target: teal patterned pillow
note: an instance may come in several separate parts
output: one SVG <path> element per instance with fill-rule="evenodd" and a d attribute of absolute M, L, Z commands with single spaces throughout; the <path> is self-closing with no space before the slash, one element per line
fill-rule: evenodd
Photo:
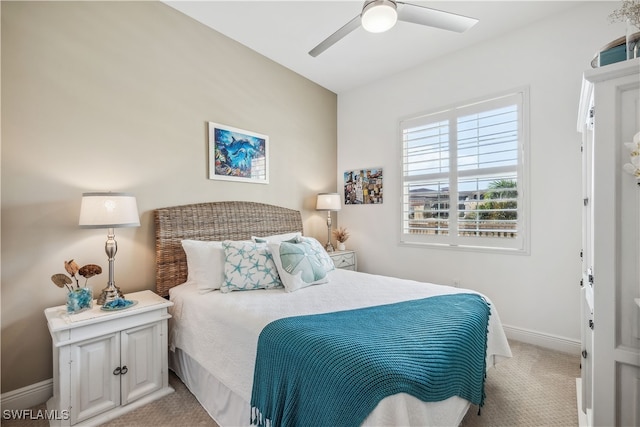
<path fill-rule="evenodd" d="M 239 290 L 247 290 L 281 288 L 283 286 L 278 274 L 278 272 L 272 256 L 266 244 L 243 241 L 224 241 L 222 244 L 225 254 L 225 264 L 224 268 L 225 276 L 225 280 L 220 289 L 224 293 Z"/>
<path fill-rule="evenodd" d="M 324 267 L 327 272 L 335 269 L 335 265 L 333 261 L 324 248 L 320 242 L 314 238 L 310 237 L 301 237 L 298 239 L 302 242 L 306 242 L 309 243 L 311 247 L 313 252 L 318 258 Z"/>
<path fill-rule="evenodd" d="M 271 243 L 268 245 L 273 257 L 281 279 L 287 292 L 292 292 L 308 286 L 328 282 L 327 271 L 325 266 L 310 242 L 300 240 L 296 242 Z"/>

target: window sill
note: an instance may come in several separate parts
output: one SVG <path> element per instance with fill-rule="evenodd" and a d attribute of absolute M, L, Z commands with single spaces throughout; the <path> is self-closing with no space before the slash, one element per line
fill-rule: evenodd
<path fill-rule="evenodd" d="M 439 243 L 411 242 L 400 241 L 398 246 L 406 247 L 426 249 L 444 250 L 463 251 L 487 253 L 513 255 L 523 255 L 527 256 L 530 255 L 530 251 L 528 247 L 523 249 L 519 248 L 510 248 L 500 247 L 482 246 L 460 245 L 455 245 Z"/>

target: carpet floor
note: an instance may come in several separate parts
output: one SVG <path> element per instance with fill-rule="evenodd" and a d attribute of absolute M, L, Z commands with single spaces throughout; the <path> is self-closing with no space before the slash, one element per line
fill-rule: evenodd
<path fill-rule="evenodd" d="M 472 406 L 463 420 L 461 426 L 466 427 L 489 426 L 515 426 L 522 427 L 545 426 L 556 426 L 561 427 L 578 426 L 576 386 L 576 380 L 580 375 L 580 357 L 553 351 L 514 341 L 509 341 L 514 357 L 499 364 L 488 372 L 485 384 L 486 398 L 479 417 L 477 407 Z"/>
<path fill-rule="evenodd" d="M 580 374 L 580 357 L 549 350 L 515 341 L 510 341 L 514 358 L 501 363 L 489 371 L 485 385 L 486 401 L 479 416 L 477 407 L 472 406 L 461 424 L 462 427 L 497 426 L 551 426 L 566 427 L 578 425 L 575 380 Z M 187 426 L 217 426 L 177 376 L 171 372 L 169 378 L 170 383 L 176 392 L 102 425 L 108 427 L 138 426 L 142 427 Z M 2 419 L 1 424 L 7 427 L 41 427 L 48 426 L 47 420 L 8 420 Z M 31 408 L 34 414 L 46 408 L 44 404 Z"/>

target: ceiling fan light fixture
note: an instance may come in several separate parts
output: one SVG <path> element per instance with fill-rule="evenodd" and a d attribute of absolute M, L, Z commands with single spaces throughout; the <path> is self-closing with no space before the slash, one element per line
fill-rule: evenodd
<path fill-rule="evenodd" d="M 390 0 L 373 0 L 366 4 L 363 9 L 361 16 L 361 22 L 364 29 L 369 32 L 376 33 L 384 32 L 390 29 L 395 25 L 397 18 L 396 3 Z"/>

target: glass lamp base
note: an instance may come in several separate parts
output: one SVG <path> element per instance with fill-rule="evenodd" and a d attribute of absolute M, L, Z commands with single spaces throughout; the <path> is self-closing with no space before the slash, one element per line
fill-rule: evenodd
<path fill-rule="evenodd" d="M 119 298 L 124 298 L 124 294 L 121 292 L 120 288 L 114 285 L 110 285 L 105 288 L 102 291 L 96 302 L 99 305 L 103 305 L 108 302 L 112 301 Z"/>

